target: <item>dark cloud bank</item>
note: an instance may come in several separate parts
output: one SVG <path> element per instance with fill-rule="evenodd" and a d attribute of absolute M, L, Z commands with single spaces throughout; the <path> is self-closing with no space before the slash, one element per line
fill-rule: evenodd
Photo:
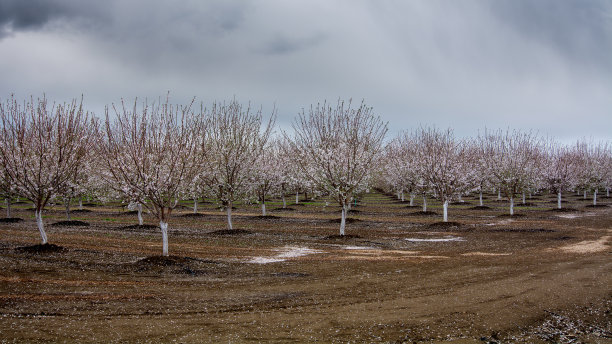
<path fill-rule="evenodd" d="M 118 101 L 122 97 L 156 97 L 170 90 L 174 101 L 181 102 L 195 96 L 205 102 L 234 97 L 259 104 L 270 110 L 275 103 L 280 111 L 280 123 L 286 126 L 300 109 L 323 99 L 349 98 L 364 99 L 396 129 L 407 129 L 421 124 L 455 128 L 459 135 L 473 135 L 484 126 L 532 129 L 565 139 L 587 136 L 610 139 L 612 122 L 612 6 L 605 0 L 412 1 L 408 2 L 382 1 L 152 1 L 0 0 L 0 73 L 4 76 L 0 86 L 0 97 L 15 93 L 21 97 L 46 92 L 49 96 L 64 100 L 84 94 L 86 105 L 99 113 L 105 104 Z"/>

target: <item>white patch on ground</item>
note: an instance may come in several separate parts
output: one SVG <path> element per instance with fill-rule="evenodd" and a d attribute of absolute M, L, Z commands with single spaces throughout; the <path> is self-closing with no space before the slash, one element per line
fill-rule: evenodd
<path fill-rule="evenodd" d="M 573 219 L 581 217 L 581 215 L 575 214 L 563 214 L 561 215 L 557 215 L 557 217 L 562 218 L 569 219 Z"/>
<path fill-rule="evenodd" d="M 510 253 L 495 253 L 485 252 L 481 252 L 475 251 L 477 252 L 469 252 L 461 254 L 461 255 L 466 256 L 507 256 L 512 254 Z"/>
<path fill-rule="evenodd" d="M 584 241 L 574 244 L 559 247 L 560 250 L 571 253 L 591 253 L 604 251 L 610 248 L 606 245 L 607 241 L 612 237 L 610 236 L 603 236 L 598 240 L 588 241 Z"/>
<path fill-rule="evenodd" d="M 295 258 L 313 254 L 323 253 L 323 251 L 313 249 L 305 247 L 296 247 L 288 246 L 286 247 L 273 249 L 279 253 L 272 257 L 255 257 L 248 261 L 248 263 L 265 264 L 270 263 L 281 262 L 291 258 Z"/>
<path fill-rule="evenodd" d="M 447 236 L 443 238 L 405 238 L 406 241 L 413 242 L 445 242 L 460 241 L 464 241 L 466 240 L 461 237 Z"/>
<path fill-rule="evenodd" d="M 511 219 L 507 219 L 505 220 L 504 220 L 492 223 L 487 223 L 483 225 L 489 226 L 500 225 L 505 225 L 510 223 L 514 221 Z"/>
<path fill-rule="evenodd" d="M 371 250 L 375 249 L 373 247 L 361 246 L 344 246 L 343 248 L 347 250 Z"/>

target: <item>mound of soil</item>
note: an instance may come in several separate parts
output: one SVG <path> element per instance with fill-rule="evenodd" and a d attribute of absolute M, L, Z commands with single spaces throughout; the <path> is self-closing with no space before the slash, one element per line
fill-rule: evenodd
<path fill-rule="evenodd" d="M 556 204 L 559 202 L 556 200 L 557 199 L 548 201 L 548 203 L 552 204 Z M 566 203 L 569 201 L 563 200 L 562 199 L 561 203 Z"/>
<path fill-rule="evenodd" d="M 519 202 L 520 203 L 515 203 L 515 206 L 520 207 L 533 207 L 538 205 L 537 203 L 527 202 L 523 203 Z"/>
<path fill-rule="evenodd" d="M 226 207 L 222 206 L 218 206 L 217 208 L 218 210 L 222 210 L 225 211 L 226 209 Z M 230 208 L 233 210 L 237 210 L 237 208 L 233 206 Z"/>
<path fill-rule="evenodd" d="M 84 226 L 89 226 L 89 223 L 83 221 L 75 220 L 64 220 L 66 221 L 61 221 L 51 224 L 51 226 L 81 226 L 86 227 Z"/>
<path fill-rule="evenodd" d="M 434 229 L 445 229 L 449 228 L 460 227 L 461 225 L 461 223 L 450 221 L 448 222 L 436 222 L 428 225 L 427 228 Z"/>
<path fill-rule="evenodd" d="M 355 209 L 351 209 L 347 212 L 354 213 L 359 213 L 362 211 Z"/>
<path fill-rule="evenodd" d="M 466 201 L 454 201 L 456 202 L 452 202 L 449 204 L 454 205 L 471 205 L 471 203 Z"/>
<path fill-rule="evenodd" d="M 144 258 L 136 262 L 135 264 L 141 266 L 171 266 L 188 264 L 189 262 L 193 260 L 192 258 L 175 256 L 152 256 L 150 257 Z"/>
<path fill-rule="evenodd" d="M 23 221 L 23 219 L 22 218 L 18 218 L 12 217 L 10 218 L 4 218 L 0 219 L 0 223 L 15 223 Z"/>
<path fill-rule="evenodd" d="M 554 212 L 574 212 L 578 211 L 577 209 L 573 208 L 554 208 L 549 210 L 549 211 Z"/>
<path fill-rule="evenodd" d="M 12 202 L 12 204 L 16 205 L 31 204 L 31 202 L 22 201 L 18 201 L 16 202 Z"/>
<path fill-rule="evenodd" d="M 92 211 L 88 209 L 75 209 L 77 210 L 72 210 L 69 212 L 74 213 L 89 213 Z"/>
<path fill-rule="evenodd" d="M 46 244 L 39 244 L 30 246 L 20 247 L 16 248 L 16 251 L 21 252 L 33 254 L 54 253 L 59 252 L 63 252 L 65 249 L 62 247 L 54 244 L 50 244 L 48 243 Z"/>
<path fill-rule="evenodd" d="M 204 214 L 196 213 L 185 213 L 187 214 L 182 214 L 179 216 L 184 217 L 201 217 L 205 216 Z"/>
<path fill-rule="evenodd" d="M 137 210 L 133 210 L 131 211 L 127 211 L 122 213 L 122 215 L 137 215 L 138 213 L 138 211 Z"/>
<path fill-rule="evenodd" d="M 271 210 L 274 211 L 281 211 L 279 212 L 286 211 L 295 211 L 295 209 L 293 208 L 288 207 L 284 208 L 275 208 Z"/>
<path fill-rule="evenodd" d="M 291 204 L 291 206 L 305 206 L 305 204 L 303 203 L 295 203 Z"/>
<path fill-rule="evenodd" d="M 207 233 L 210 235 L 226 236 L 227 235 L 246 235 L 254 233 L 248 230 L 239 229 L 235 229 L 229 230 L 230 229 L 225 229 L 223 230 L 218 230 L 211 232 Z"/>
<path fill-rule="evenodd" d="M 138 271 L 142 271 L 162 273 L 172 273 L 181 274 L 200 275 L 206 273 L 206 271 L 198 270 L 197 267 L 202 267 L 201 263 L 207 263 L 218 264 L 217 262 L 211 261 L 203 261 L 195 258 L 175 256 L 152 256 L 140 260 L 132 264 Z"/>
<path fill-rule="evenodd" d="M 156 225 L 148 224 L 138 225 L 140 224 L 137 224 L 133 225 L 129 225 L 118 228 L 123 230 L 128 229 L 137 229 L 144 230 L 151 229 L 155 229 L 160 228 Z"/>
<path fill-rule="evenodd" d="M 414 205 L 410 206 L 411 205 L 409 205 L 405 207 L 411 209 L 418 208 L 422 208 L 422 206 Z"/>
<path fill-rule="evenodd" d="M 258 215 L 260 216 L 256 216 L 252 218 L 259 219 L 276 219 L 280 218 L 280 217 L 273 215 Z"/>
<path fill-rule="evenodd" d="M 486 206 L 482 205 L 484 206 L 475 206 L 468 209 L 472 210 L 487 210 L 491 209 L 490 207 Z"/>
<path fill-rule="evenodd" d="M 99 205 L 95 203 L 94 203 L 83 203 L 83 206 L 90 207 L 95 207 Z"/>
<path fill-rule="evenodd" d="M 523 217 L 526 215 L 522 214 L 518 214 L 516 213 L 512 215 L 510 214 L 503 214 L 496 216 L 500 218 L 506 218 L 519 217 Z"/>
<path fill-rule="evenodd" d="M 584 206 L 587 208 L 604 208 L 610 206 L 606 204 L 597 204 L 595 205 L 592 204 Z"/>
<path fill-rule="evenodd" d="M 551 238 L 551 240 L 562 241 L 574 239 L 574 237 L 568 236 L 560 236 L 562 237 L 557 237 Z"/>
<path fill-rule="evenodd" d="M 346 223 L 348 223 L 361 222 L 362 220 L 354 218 L 347 218 L 345 219 Z M 341 219 L 333 219 L 328 222 L 332 223 L 341 223 Z"/>
<path fill-rule="evenodd" d="M 415 212 L 407 214 L 405 215 L 409 216 L 435 216 L 439 215 L 435 212 L 431 211 L 417 211 L 419 212 Z"/>
<path fill-rule="evenodd" d="M 338 235 L 332 235 L 324 237 L 324 239 L 335 240 L 339 240 L 337 239 L 343 240 L 354 239 L 358 239 L 362 238 L 361 236 L 357 235 L 350 234 L 348 235 L 342 235 L 336 234 Z"/>

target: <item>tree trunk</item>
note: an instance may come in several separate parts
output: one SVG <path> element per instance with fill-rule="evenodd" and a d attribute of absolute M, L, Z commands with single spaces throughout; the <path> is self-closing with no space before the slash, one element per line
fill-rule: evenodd
<path fill-rule="evenodd" d="M 587 197 L 587 192 L 585 188 L 583 197 L 586 201 Z"/>
<path fill-rule="evenodd" d="M 168 223 L 161 220 L 160 222 L 160 226 L 162 234 L 163 246 L 163 251 L 162 255 L 164 256 L 168 256 L 168 237 L 167 233 L 168 227 Z"/>
<path fill-rule="evenodd" d="M 226 207 L 227 215 L 228 229 L 231 230 L 233 229 L 232 221 L 231 216 L 232 218 L 232 204 L 230 201 Z"/>
<path fill-rule="evenodd" d="M 83 206 L 82 197 L 79 198 L 79 203 L 78 207 L 79 205 L 79 210 L 83 210 Z"/>
<path fill-rule="evenodd" d="M 286 200 L 285 195 L 283 192 L 282 197 L 283 207 L 281 208 L 285 209 L 286 207 Z"/>
<path fill-rule="evenodd" d="M 608 197 L 609 199 L 610 195 L 610 188 L 608 188 L 610 187 L 606 188 L 606 197 Z"/>
<path fill-rule="evenodd" d="M 501 187 L 500 189 L 499 187 L 498 192 L 497 200 L 501 200 Z"/>
<path fill-rule="evenodd" d="M 47 236 L 44 228 L 44 224 L 42 218 L 42 209 L 36 209 L 35 211 L 35 215 L 37 223 L 38 228 L 41 236 L 42 244 L 46 244 L 47 242 Z"/>
<path fill-rule="evenodd" d="M 514 215 L 514 201 L 513 197 L 510 197 L 510 215 Z"/>
<path fill-rule="evenodd" d="M 594 206 L 597 205 L 597 195 L 598 191 L 597 187 L 594 191 L 593 196 L 593 204 Z"/>
<path fill-rule="evenodd" d="M 443 207 L 443 222 L 448 222 L 448 205 L 449 201 L 448 200 L 444 200 Z"/>
<path fill-rule="evenodd" d="M 64 200 L 65 204 L 65 212 L 66 218 L 69 222 L 71 220 L 70 211 L 70 199 L 66 199 Z"/>
<path fill-rule="evenodd" d="M 404 202 L 405 200 L 405 198 L 403 190 L 401 192 L 401 201 Z"/>
<path fill-rule="evenodd" d="M 137 212 L 138 216 L 139 226 L 142 226 L 143 224 L 142 208 L 142 204 L 140 203 L 138 203 L 137 208 Z"/>
<path fill-rule="evenodd" d="M 196 214 L 197 214 L 198 208 L 198 199 L 196 198 L 194 198 L 193 213 Z"/>
<path fill-rule="evenodd" d="M 526 202 L 526 196 L 524 191 L 522 194 L 522 204 L 524 205 Z"/>
<path fill-rule="evenodd" d="M 463 202 L 461 193 L 458 197 L 458 201 L 461 202 Z"/>
<path fill-rule="evenodd" d="M 412 206 L 414 205 L 414 196 L 411 192 L 410 197 L 410 201 L 409 205 Z"/>
<path fill-rule="evenodd" d="M 480 190 L 479 197 L 479 205 L 482 206 L 483 206 L 483 195 L 482 190 Z"/>
<path fill-rule="evenodd" d="M 347 209 L 346 204 L 343 204 L 342 209 L 341 219 L 340 228 L 340 235 L 343 236 L 345 235 L 345 231 L 346 219 Z"/>
<path fill-rule="evenodd" d="M 427 200 L 425 195 L 423 195 L 423 212 L 426 212 L 427 210 Z"/>
<path fill-rule="evenodd" d="M 299 202 L 299 192 L 296 192 L 295 204 L 298 204 Z"/>
<path fill-rule="evenodd" d="M 266 201 L 262 202 L 261 209 L 262 207 L 262 216 L 266 216 L 266 206 L 265 202 Z"/>
<path fill-rule="evenodd" d="M 558 209 L 561 209 L 562 207 L 562 193 L 559 189 L 557 197 L 557 201 Z"/>
<path fill-rule="evenodd" d="M 9 197 L 8 196 L 5 200 L 6 206 L 7 216 L 6 214 L 7 218 L 11 218 L 11 201 Z"/>

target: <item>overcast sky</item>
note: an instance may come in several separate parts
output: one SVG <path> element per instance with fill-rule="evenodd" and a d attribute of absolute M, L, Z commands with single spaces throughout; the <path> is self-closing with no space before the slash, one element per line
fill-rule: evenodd
<path fill-rule="evenodd" d="M 415 0 L 411 1 L 361 0 L 194 1 L 147 0 L 0 0 L 0 98 L 5 99 L 13 92 L 20 98 L 45 94 L 52 100 L 65 101 L 83 95 L 86 107 L 101 116 L 105 104 L 138 97 L 156 99 L 170 91 L 173 102 L 182 103 L 194 97 L 205 104 L 233 98 L 261 106 L 268 114 L 276 103 L 279 124 L 286 128 L 300 110 L 320 101 L 341 99 L 365 100 L 390 126 L 391 134 L 422 125 L 454 128 L 457 136 L 474 136 L 485 127 L 533 130 L 567 141 L 583 137 L 612 140 L 612 6 L 610 0 Z"/>

